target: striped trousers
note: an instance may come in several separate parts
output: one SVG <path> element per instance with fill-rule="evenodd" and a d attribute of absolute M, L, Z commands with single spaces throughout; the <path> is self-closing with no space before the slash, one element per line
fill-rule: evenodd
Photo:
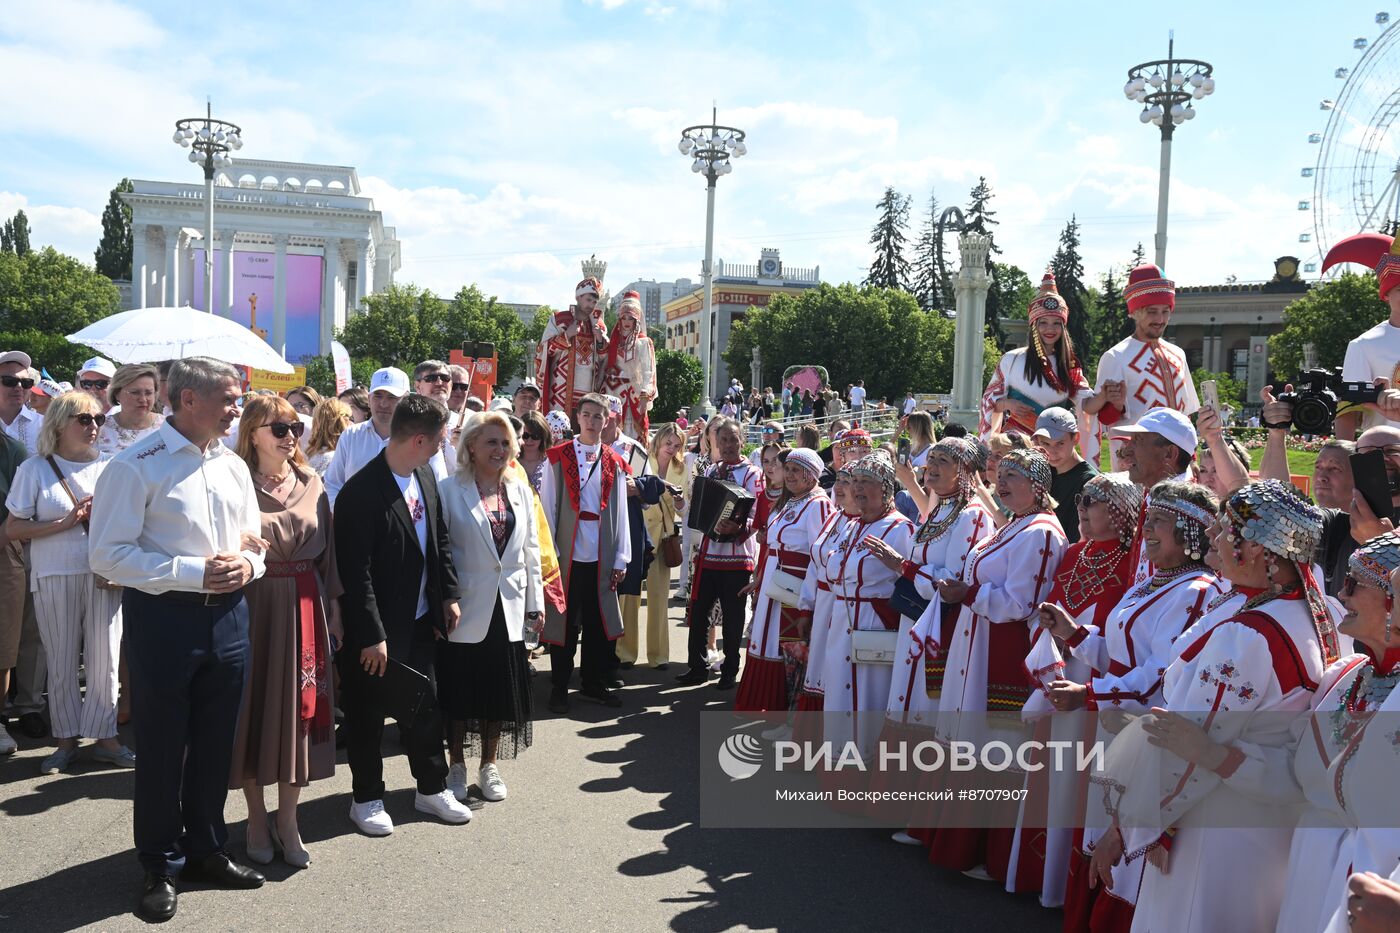
<path fill-rule="evenodd" d="M 96 739 L 113 738 L 117 733 L 118 662 L 122 628 L 121 591 L 98 589 L 93 573 L 45 576 L 37 579 L 33 597 L 38 628 L 48 659 L 48 702 L 52 735 L 56 738 L 88 737 Z M 86 668 L 86 698 L 82 694 L 79 683 L 80 660 Z"/>

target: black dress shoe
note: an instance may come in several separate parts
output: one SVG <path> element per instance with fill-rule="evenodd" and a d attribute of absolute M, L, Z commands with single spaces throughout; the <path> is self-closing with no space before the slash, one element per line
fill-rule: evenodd
<path fill-rule="evenodd" d="M 174 880 L 170 876 L 153 872 L 146 872 L 142 895 L 138 904 L 137 913 L 139 917 L 149 923 L 160 923 L 170 920 L 176 913 L 178 898 Z"/>
<path fill-rule="evenodd" d="M 619 667 L 623 670 L 630 670 L 635 666 L 635 662 L 631 661 L 625 661 L 620 663 Z"/>
<path fill-rule="evenodd" d="M 604 686 L 583 687 L 579 695 L 611 708 L 617 708 L 622 706 L 622 701 L 613 691 Z"/>
<path fill-rule="evenodd" d="M 550 696 L 548 703 L 548 708 L 550 712 L 561 715 L 567 714 L 569 709 L 569 703 L 566 691 L 556 690 L 552 690 Z"/>
<path fill-rule="evenodd" d="M 16 723 L 17 730 L 30 739 L 39 739 L 48 735 L 48 727 L 40 713 L 30 711 L 19 716 Z"/>
<path fill-rule="evenodd" d="M 677 682 L 683 685 L 688 686 L 700 685 L 709 681 L 709 672 L 705 670 L 689 669 L 677 677 Z"/>
<path fill-rule="evenodd" d="M 736 678 L 731 675 L 721 675 L 716 685 L 717 690 L 726 691 L 734 689 L 736 685 Z"/>
<path fill-rule="evenodd" d="M 205 883 L 225 888 L 236 889 L 249 889 L 261 887 L 266 879 L 261 873 L 232 861 L 228 855 L 222 852 L 217 852 L 208 856 L 197 865 L 188 865 L 182 873 L 182 879 Z"/>
<path fill-rule="evenodd" d="M 607 688 L 615 690 L 621 689 L 627 685 L 624 680 L 615 676 L 605 680 L 604 684 Z"/>

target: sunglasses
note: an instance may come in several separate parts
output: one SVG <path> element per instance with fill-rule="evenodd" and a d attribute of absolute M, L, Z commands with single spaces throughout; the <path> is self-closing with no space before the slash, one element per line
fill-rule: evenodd
<path fill-rule="evenodd" d="M 454 391 L 458 391 L 465 392 L 470 390 L 470 384 L 467 383 L 453 382 L 452 387 Z"/>
<path fill-rule="evenodd" d="M 19 386 L 26 390 L 32 389 L 35 383 L 33 379 L 10 375 L 0 376 L 0 384 L 7 388 L 12 388 Z"/>
<path fill-rule="evenodd" d="M 542 443 L 544 442 L 544 438 L 535 433 L 527 432 L 522 435 L 524 440 L 530 440 Z"/>
<path fill-rule="evenodd" d="M 452 379 L 451 375 L 446 373 L 432 373 L 423 376 L 419 381 L 431 383 L 450 383 Z"/>
<path fill-rule="evenodd" d="M 1091 489 L 1086 489 L 1075 495 L 1074 500 L 1076 508 L 1081 507 L 1087 507 L 1097 502 L 1109 502 L 1107 495 L 1097 490 Z"/>
<path fill-rule="evenodd" d="M 109 380 L 80 380 L 79 384 L 81 388 L 91 390 L 106 390 L 110 384 Z"/>
<path fill-rule="evenodd" d="M 75 416 L 75 420 L 85 428 L 91 428 L 94 424 L 98 427 L 102 427 L 107 420 L 106 414 L 90 414 L 84 413 Z"/>
<path fill-rule="evenodd" d="M 303 435 L 305 428 L 304 422 L 298 421 L 292 422 L 273 422 L 265 425 L 276 439 L 283 439 L 287 437 L 289 433 L 294 437 L 299 439 Z"/>

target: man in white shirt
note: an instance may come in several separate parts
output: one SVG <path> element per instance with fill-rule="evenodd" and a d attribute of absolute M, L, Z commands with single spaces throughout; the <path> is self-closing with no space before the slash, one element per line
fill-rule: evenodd
<path fill-rule="evenodd" d="M 35 383 L 29 373 L 32 363 L 29 355 L 21 351 L 8 351 L 0 355 L 0 427 L 10 436 L 24 444 L 31 456 L 37 452 L 38 435 L 43 421 L 42 415 L 29 408 L 25 404 Z"/>
<path fill-rule="evenodd" d="M 243 587 L 265 571 L 260 549 L 261 514 L 247 464 L 220 443 L 236 416 L 241 381 L 238 371 L 220 361 L 197 357 L 177 361 L 170 370 L 169 391 L 175 413 L 154 432 L 118 455 L 102 474 L 93 493 L 89 545 L 91 571 L 122 586 L 129 683 L 138 713 L 133 720 L 137 749 L 134 800 L 134 843 L 147 876 L 138 912 L 147 921 L 168 920 L 176 911 L 175 876 L 238 889 L 262 886 L 264 876 L 232 861 L 226 851 L 228 835 L 223 816 L 234 738 L 251 651 Z"/>
<path fill-rule="evenodd" d="M 338 442 L 335 456 L 324 477 L 326 491 L 332 507 L 345 482 L 381 452 L 388 444 L 394 412 L 400 398 L 409 392 L 408 376 L 400 368 L 384 367 L 374 372 L 370 384 L 370 400 L 371 418 L 367 421 L 347 427 Z M 428 463 L 438 481 L 450 475 L 443 452 L 439 450 Z"/>
<path fill-rule="evenodd" d="M 46 657 L 34 615 L 32 597 L 26 584 L 18 656 L 13 675 L 16 692 L 15 698 L 5 711 L 10 717 L 17 718 L 19 731 L 31 738 L 42 738 L 48 731 L 42 714 L 46 706 L 44 695 L 47 679 Z M 23 445 L 30 456 L 35 454 L 44 417 L 26 405 L 35 384 L 30 356 L 21 351 L 11 351 L 0 354 L 0 429 Z M 0 709 L 6 706 L 4 697 L 0 695 Z"/>
<path fill-rule="evenodd" d="M 1124 291 L 1129 313 L 1135 324 L 1134 334 L 1102 353 L 1097 372 L 1095 394 L 1083 402 L 1084 413 L 1097 416 L 1096 432 L 1135 424 L 1147 412 L 1160 407 L 1174 410 L 1189 416 L 1198 411 L 1200 405 L 1184 351 L 1162 338 L 1176 304 L 1174 283 L 1166 278 L 1155 265 L 1147 264 L 1131 270 Z M 1115 432 L 1110 434 L 1113 469 L 1120 470 L 1124 468 L 1119 458 L 1124 436 Z"/>
<path fill-rule="evenodd" d="M 113 363 L 101 357 L 94 357 L 84 363 L 77 374 L 77 388 L 92 395 L 98 402 L 104 414 L 110 411 L 113 407 L 108 394 L 108 388 L 117 371 Z"/>
<path fill-rule="evenodd" d="M 862 421 L 866 402 L 866 391 L 862 380 L 858 380 L 850 387 L 849 397 L 851 412 L 851 420 L 858 424 Z"/>
<path fill-rule="evenodd" d="M 1341 262 L 1360 263 L 1372 268 L 1377 275 L 1379 298 L 1388 305 L 1388 318 L 1349 341 L 1341 374 L 1346 381 L 1373 383 L 1378 378 L 1386 378 L 1391 386 L 1400 385 L 1400 242 L 1385 234 L 1365 233 L 1346 238 L 1333 246 L 1325 257 L 1323 271 Z M 1375 405 L 1366 405 L 1363 411 L 1352 410 L 1339 414 L 1335 420 L 1335 435 L 1342 440 L 1353 440 L 1361 430 L 1384 425 L 1400 428 L 1400 422 L 1387 419 Z"/>
<path fill-rule="evenodd" d="M 441 451 L 447 475 L 455 470 L 455 441 L 456 433 L 462 422 L 462 414 L 449 405 L 453 391 L 453 377 L 449 364 L 436 360 L 428 360 L 416 365 L 413 375 L 415 393 L 438 400 L 448 411 L 448 429 L 444 436 Z"/>
<path fill-rule="evenodd" d="M 633 555 L 628 523 L 626 463 L 600 438 L 608 417 L 606 399 L 592 392 L 580 398 L 574 413 L 580 428 L 577 438 L 550 448 L 538 492 L 558 551 L 563 585 L 568 598 L 565 613 L 548 604 L 541 640 L 550 645 L 552 689 L 549 710 L 561 714 L 568 712 L 568 691 L 577 645 L 582 640 L 581 695 L 612 708 L 622 705 L 610 684 L 615 653 L 612 645 L 624 632 L 617 592 Z"/>
<path fill-rule="evenodd" d="M 917 402 L 912 392 L 907 392 L 902 408 L 902 416 L 906 418 L 916 410 L 917 406 Z"/>

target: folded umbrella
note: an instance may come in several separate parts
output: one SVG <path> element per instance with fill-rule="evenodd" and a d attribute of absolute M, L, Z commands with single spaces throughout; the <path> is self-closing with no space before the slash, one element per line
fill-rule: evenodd
<path fill-rule="evenodd" d="M 295 371 L 271 346 L 247 328 L 231 320 L 185 306 L 179 308 L 151 307 L 122 312 L 102 319 L 66 338 L 71 342 L 88 346 L 118 363 L 145 363 L 199 356 L 203 356 L 233 364 L 286 374 Z"/>

